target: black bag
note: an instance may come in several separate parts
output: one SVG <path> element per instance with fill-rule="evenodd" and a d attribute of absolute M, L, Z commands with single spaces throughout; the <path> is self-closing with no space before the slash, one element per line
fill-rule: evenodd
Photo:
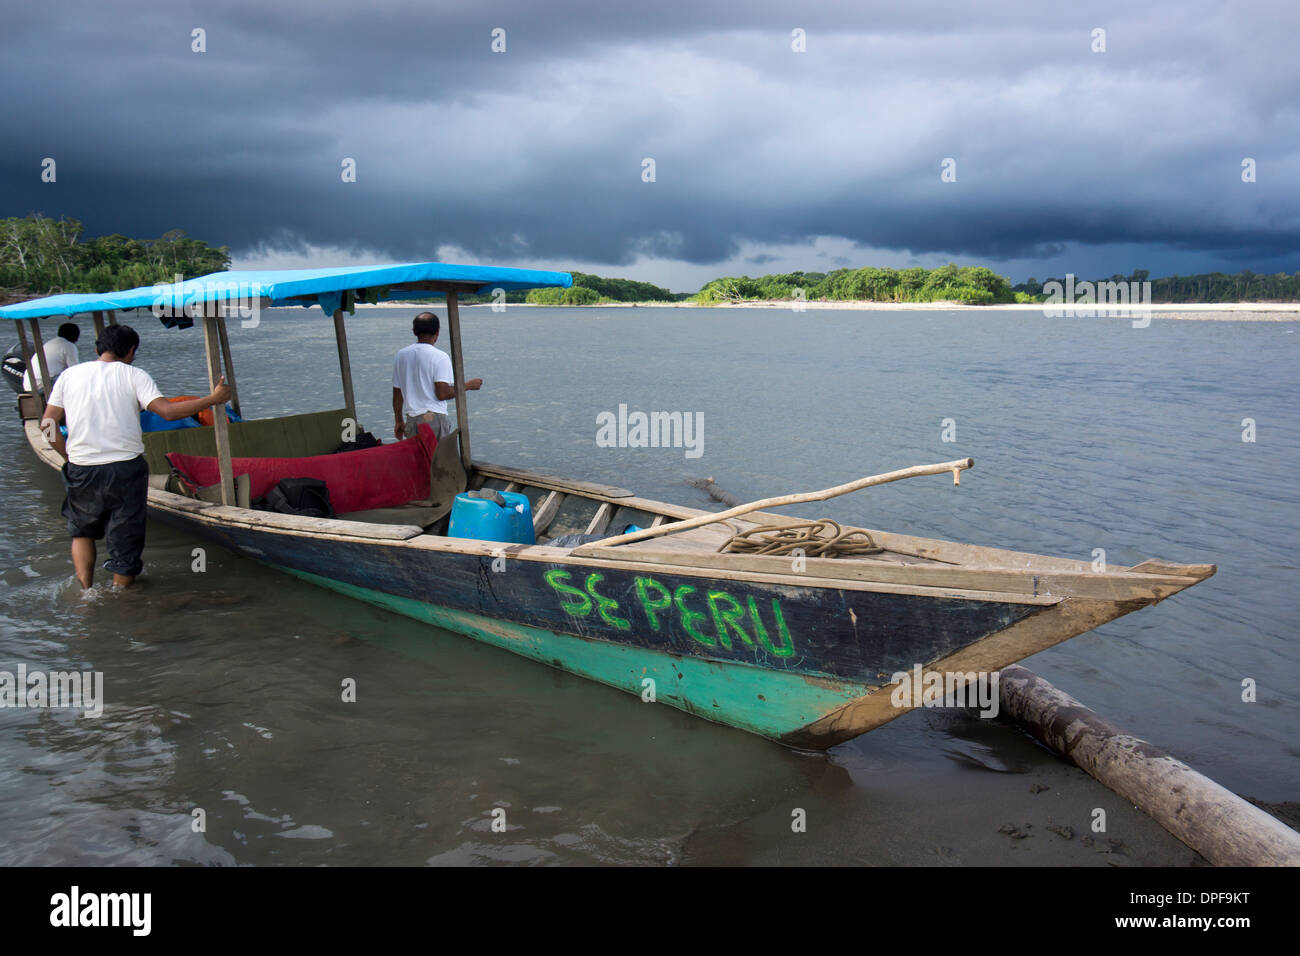
<path fill-rule="evenodd" d="M 259 510 L 314 517 L 332 517 L 334 513 L 325 481 L 313 478 L 287 478 L 282 480 L 263 497 L 252 502 L 252 507 Z"/>
<path fill-rule="evenodd" d="M 363 431 L 355 441 L 345 442 L 339 445 L 334 451 L 335 454 L 365 449 L 378 446 L 383 443 L 373 435 L 367 431 Z"/>

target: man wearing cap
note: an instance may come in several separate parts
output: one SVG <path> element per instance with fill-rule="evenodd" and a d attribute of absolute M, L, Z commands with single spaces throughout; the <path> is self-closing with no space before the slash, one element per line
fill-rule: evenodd
<path fill-rule="evenodd" d="M 401 349 L 396 356 L 393 378 L 393 408 L 395 420 L 394 434 L 398 439 L 416 437 L 419 423 L 430 424 L 439 442 L 454 430 L 448 411 L 448 400 L 455 398 L 454 373 L 450 356 L 434 346 L 440 331 L 439 319 L 432 312 L 424 312 L 414 318 L 412 328 L 417 341 Z M 465 382 L 465 390 L 479 390 L 483 380 L 476 378 Z"/>

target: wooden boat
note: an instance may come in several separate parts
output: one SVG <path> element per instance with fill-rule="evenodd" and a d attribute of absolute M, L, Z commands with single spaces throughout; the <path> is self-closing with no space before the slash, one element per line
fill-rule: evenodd
<path fill-rule="evenodd" d="M 943 674 L 989 673 L 1182 590 L 1213 574 L 1214 566 L 1148 562 L 1098 571 L 1090 563 L 862 528 L 878 550 L 830 557 L 734 553 L 736 534 L 792 535 L 799 520 L 761 508 L 714 513 L 639 497 L 632 490 L 475 460 L 470 455 L 458 296 L 470 292 L 571 284 L 568 274 L 423 263 L 362 269 L 217 274 L 175 285 L 92 296 L 57 296 L 0 309 L 0 318 L 17 319 L 26 361 L 32 361 L 23 323 L 25 319 L 41 359 L 39 319 L 91 312 L 98 331 L 121 310 L 151 308 L 167 323 L 187 308 L 202 315 L 210 383 L 222 373 L 235 385 L 220 291 L 235 282 L 251 290 L 259 306 L 319 305 L 334 317 L 343 383 L 344 406 L 320 413 L 228 423 L 219 414 L 213 427 L 146 434 L 150 517 L 312 583 L 708 719 L 802 748 L 824 749 L 873 729 L 922 702 L 897 703 L 896 679 L 917 669 Z M 445 294 L 457 396 L 458 431 L 429 454 L 428 498 L 324 518 L 270 513 L 240 506 L 236 470 L 295 455 L 324 465 L 355 413 L 344 318 L 354 302 Z M 451 496 L 467 489 L 523 492 L 530 499 L 537 544 L 511 544 L 446 536 Z M 218 483 L 197 498 L 169 489 L 168 473 L 180 454 L 213 456 Z M 62 463 L 38 427 L 40 396 L 25 396 L 26 438 L 39 457 L 53 468 Z M 906 470 L 854 483 L 855 487 L 917 474 L 960 474 L 969 460 Z M 365 481 L 375 449 L 345 453 L 351 471 Z M 572 545 L 556 540 L 574 533 L 608 535 L 632 524 L 645 530 Z"/>

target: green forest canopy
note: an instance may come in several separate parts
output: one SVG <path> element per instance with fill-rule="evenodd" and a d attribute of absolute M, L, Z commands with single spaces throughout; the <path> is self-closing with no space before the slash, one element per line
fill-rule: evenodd
<path fill-rule="evenodd" d="M 1106 279 L 1097 279 L 1093 282 L 1151 282 L 1151 302 L 1165 303 L 1288 302 L 1300 301 L 1300 272 L 1290 275 L 1284 272 L 1258 275 L 1246 269 L 1234 274 L 1216 273 L 1149 279 L 1149 270 L 1135 270 L 1130 276 L 1114 275 Z M 1013 291 L 1022 292 L 1039 301 L 1043 296 L 1042 289 L 1045 284 L 1031 277 L 1024 283 L 1013 287 Z M 1055 281 L 1065 286 L 1065 276 L 1048 282 Z"/>
<path fill-rule="evenodd" d="M 883 268 L 840 269 L 829 273 L 796 273 L 768 275 L 753 279 L 746 276 L 718 278 L 707 283 L 694 298 L 703 305 L 757 299 L 788 299 L 903 302 L 953 301 L 970 304 L 1008 303 L 1017 301 L 1008 279 L 983 266 L 960 267 L 951 264 L 932 270 L 916 267 L 903 269 Z"/>
<path fill-rule="evenodd" d="M 133 239 L 117 234 L 82 240 L 83 226 L 78 220 L 56 220 L 35 216 L 0 219 L 0 288 L 31 295 L 66 293 L 100 293 L 173 281 L 176 274 L 188 278 L 229 269 L 230 257 L 227 247 L 210 248 L 205 242 L 187 237 L 182 230 L 173 230 L 156 239 Z"/>
<path fill-rule="evenodd" d="M 954 301 L 973 305 L 1042 301 L 1044 284 L 1033 278 L 1017 285 L 986 267 L 948 265 L 937 268 L 869 268 L 716 278 L 693 295 L 673 292 L 651 283 L 572 271 L 573 287 L 509 291 L 506 302 L 545 305 L 586 305 L 613 302 L 667 302 L 687 300 L 706 305 L 758 300 L 810 300 L 902 302 Z M 132 239 L 119 234 L 83 239 L 83 225 L 77 220 L 54 220 L 37 215 L 0 219 L 0 291 L 31 295 L 102 292 L 147 286 L 229 269 L 230 257 L 227 246 L 212 247 L 175 229 L 156 239 Z M 1300 301 L 1300 272 L 1259 275 L 1245 270 L 1233 275 L 1218 273 L 1150 279 L 1148 270 L 1136 270 L 1129 276 L 1116 275 L 1093 282 L 1152 282 L 1152 302 Z M 466 304 L 494 301 L 490 295 L 462 296 Z"/>
<path fill-rule="evenodd" d="M 681 295 L 675 295 L 666 289 L 646 282 L 617 278 L 605 278 L 581 272 L 572 272 L 573 285 L 570 289 L 549 288 L 529 290 L 524 300 L 532 304 L 547 305 L 577 305 L 598 304 L 602 302 L 638 302 L 675 301 L 686 297 Z"/>

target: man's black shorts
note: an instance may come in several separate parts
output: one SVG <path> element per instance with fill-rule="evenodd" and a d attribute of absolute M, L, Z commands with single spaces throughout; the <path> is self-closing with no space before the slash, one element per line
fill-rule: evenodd
<path fill-rule="evenodd" d="M 62 472 L 67 494 L 62 509 L 71 537 L 84 537 L 98 540 L 106 537 L 110 559 L 103 565 L 109 572 L 126 576 L 137 576 L 143 568 L 142 555 L 145 539 L 148 486 L 148 466 L 142 455 L 129 460 L 89 466 L 65 463 Z"/>

